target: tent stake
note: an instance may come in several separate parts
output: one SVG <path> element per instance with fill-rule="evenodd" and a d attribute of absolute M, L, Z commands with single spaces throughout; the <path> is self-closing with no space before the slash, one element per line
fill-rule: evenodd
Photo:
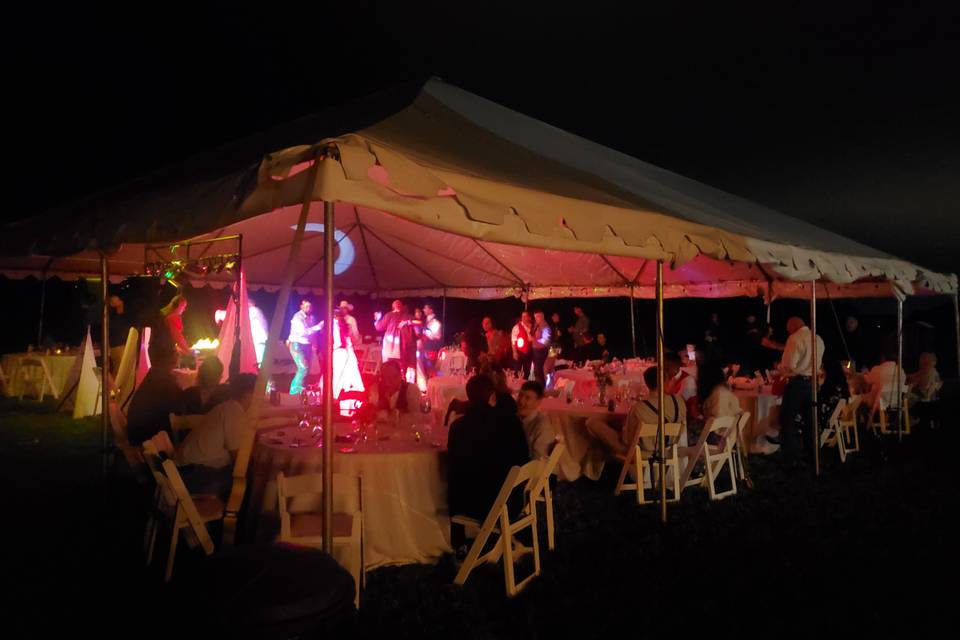
<path fill-rule="evenodd" d="M 661 522 L 666 525 L 667 519 L 666 482 L 665 461 L 665 422 L 663 410 L 665 402 L 664 375 L 664 340 L 663 321 L 664 317 L 663 290 L 663 259 L 657 261 L 656 287 L 657 309 L 656 329 L 657 333 L 657 347 L 658 419 L 659 476 L 660 490 L 660 500 Z M 643 478 L 639 477 L 637 481 L 639 486 L 638 491 L 643 491 Z M 674 473 L 678 473 L 678 469 L 674 469 Z"/>
<path fill-rule="evenodd" d="M 335 235 L 334 202 L 324 201 L 324 227 L 325 241 L 324 262 L 325 286 L 325 324 L 324 328 L 325 350 L 322 387 L 323 391 L 323 446 L 323 518 L 322 523 L 323 551 L 332 555 L 333 545 L 333 458 L 334 436 L 333 410 L 334 406 L 333 388 L 334 292 L 333 286 L 334 276 L 334 239 Z"/>
<path fill-rule="evenodd" d="M 630 290 L 630 298 L 629 302 L 630 306 L 630 322 L 631 330 L 632 352 L 634 358 L 638 357 L 637 349 L 636 332 L 635 309 L 634 287 L 631 283 Z"/>
<path fill-rule="evenodd" d="M 818 412 L 818 396 L 819 374 L 817 347 L 817 298 L 816 287 L 817 283 L 814 279 L 811 283 L 810 315 L 811 323 L 811 401 L 811 429 L 814 454 L 814 467 L 816 476 L 820 476 L 819 435 Z"/>
<path fill-rule="evenodd" d="M 102 466 L 103 478 L 107 477 L 109 470 L 109 463 L 110 447 L 109 443 L 110 431 L 109 415 L 110 373 L 109 309 L 109 269 L 108 260 L 105 253 L 101 253 L 102 322 L 101 345 L 102 362 L 101 375 L 101 426 Z"/>
<path fill-rule="evenodd" d="M 896 388 L 896 396 L 898 399 L 897 411 L 898 421 L 898 442 L 902 442 L 903 422 L 903 403 L 904 397 L 902 387 L 903 347 L 903 301 L 899 295 L 897 298 L 897 365 Z"/>

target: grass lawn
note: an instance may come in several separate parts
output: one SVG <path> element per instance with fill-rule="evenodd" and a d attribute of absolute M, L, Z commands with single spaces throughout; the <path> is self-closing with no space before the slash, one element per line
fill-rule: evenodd
<path fill-rule="evenodd" d="M 713 504 L 700 489 L 688 490 L 681 505 L 671 506 L 669 526 L 659 526 L 657 506 L 638 507 L 630 496 L 613 497 L 611 464 L 600 481 L 560 484 L 556 492 L 557 551 L 542 553 L 543 573 L 518 598 L 506 600 L 499 568 L 483 566 L 462 589 L 451 584 L 455 570 L 449 557 L 436 564 L 386 568 L 371 572 L 356 626 L 357 637 L 412 638 L 610 638 L 627 625 L 629 637 L 688 635 L 709 628 L 748 637 L 807 636 L 839 633 L 924 636 L 954 619 L 953 589 L 942 584 L 956 575 L 958 552 L 951 514 L 956 513 L 957 436 L 946 427 L 935 433 L 916 434 L 902 444 L 863 436 L 866 450 L 840 465 L 833 450 L 827 452 L 822 478 L 786 475 L 775 456 L 749 460 L 756 488 Z M 183 634 L 169 612 L 148 604 L 165 592 L 158 573 L 145 570 L 140 547 L 149 492 L 122 474 L 106 485 L 101 481 L 97 420 L 75 421 L 52 412 L 52 406 L 4 401 L 0 402 L 0 471 L 3 475 L 5 608 L 21 636 L 39 635 L 50 624 L 110 637 Z M 177 564 L 203 561 L 184 550 Z M 167 624 L 147 624 L 152 617 Z"/>

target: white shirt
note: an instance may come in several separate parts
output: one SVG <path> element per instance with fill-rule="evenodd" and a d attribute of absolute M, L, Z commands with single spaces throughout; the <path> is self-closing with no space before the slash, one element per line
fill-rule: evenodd
<path fill-rule="evenodd" d="M 309 336 L 319 330 L 320 325 L 313 325 L 314 318 L 308 315 L 301 310 L 294 315 L 291 320 L 291 326 L 288 340 L 292 343 L 307 345 L 311 344 Z"/>
<path fill-rule="evenodd" d="M 696 376 L 687 374 L 683 379 L 679 389 L 675 392 L 683 398 L 684 403 L 697 394 Z M 674 380 L 679 380 L 684 375 L 684 371 L 680 371 L 674 376 Z"/>
<path fill-rule="evenodd" d="M 531 459 L 544 459 L 549 457 L 552 447 L 556 440 L 556 435 L 552 425 L 546 417 L 538 412 L 533 413 L 535 414 L 522 419 L 522 425 L 529 447 Z"/>
<path fill-rule="evenodd" d="M 174 459 L 178 466 L 195 464 L 220 469 L 229 466 L 232 462 L 231 453 L 239 450 L 246 432 L 246 412 L 238 401 L 231 399 L 220 404 L 206 414 L 201 425 L 189 432 Z"/>
<path fill-rule="evenodd" d="M 793 333 L 787 340 L 780 366 L 781 372 L 788 377 L 796 375 L 812 377 L 814 373 L 811 355 L 811 339 L 812 333 L 809 327 L 804 326 Z M 817 352 L 816 371 L 819 372 L 825 347 L 821 337 L 817 335 Z"/>
<path fill-rule="evenodd" d="M 548 324 L 544 323 L 541 325 L 537 325 L 534 330 L 536 334 L 534 341 L 534 348 L 539 349 L 544 349 L 549 347 L 551 342 L 551 330 Z"/>
<path fill-rule="evenodd" d="M 882 393 L 882 399 L 885 406 L 890 407 L 895 407 L 898 405 L 896 392 L 897 374 L 897 366 L 895 361 L 884 361 L 871 369 L 864 377 L 865 381 L 869 382 L 871 386 L 870 393 L 871 397 L 876 397 L 877 393 Z M 902 386 L 906 384 L 906 374 L 902 372 L 900 381 Z"/>
<path fill-rule="evenodd" d="M 351 315 L 345 313 L 343 317 L 348 329 L 350 338 L 354 346 L 362 344 L 362 339 L 358 327 L 357 320 Z"/>
<path fill-rule="evenodd" d="M 433 315 L 427 316 L 427 321 L 423 330 L 424 337 L 429 340 L 436 341 L 442 340 L 442 329 L 440 321 Z"/>

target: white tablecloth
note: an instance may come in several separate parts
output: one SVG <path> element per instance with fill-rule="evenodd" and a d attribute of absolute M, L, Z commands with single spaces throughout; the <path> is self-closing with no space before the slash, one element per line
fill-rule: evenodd
<path fill-rule="evenodd" d="M 564 369 L 556 372 L 556 378 L 555 387 L 565 384 L 573 384 L 573 398 L 593 401 L 597 398 L 598 388 L 592 369 L 586 369 Z M 613 381 L 613 394 L 618 388 L 627 391 L 632 391 L 639 395 L 646 395 L 647 391 L 643 379 L 643 373 L 647 367 L 628 368 L 625 372 L 610 374 Z"/>
<path fill-rule="evenodd" d="M 560 479 L 572 481 L 583 475 L 594 480 L 598 479 L 603 469 L 607 453 L 596 439 L 587 431 L 586 420 L 592 417 L 602 417 L 615 428 L 622 428 L 628 411 L 625 405 L 617 408 L 615 412 L 609 412 L 606 407 L 598 407 L 586 402 L 582 404 L 575 402 L 568 404 L 565 399 L 555 398 L 545 398 L 541 405 L 541 411 L 550 421 L 557 435 L 566 444 L 566 450 L 558 465 L 558 475 Z"/>
<path fill-rule="evenodd" d="M 19 395 L 22 385 L 18 379 L 20 368 L 19 359 L 25 357 L 32 357 L 39 358 L 46 363 L 58 396 L 65 392 L 64 386 L 78 354 L 47 355 L 36 352 L 33 353 L 23 353 L 3 354 L 2 359 L 2 368 L 7 379 L 6 396 L 11 397 Z M 27 390 L 33 393 L 33 388 Z"/>
<path fill-rule="evenodd" d="M 337 443 L 333 471 L 354 477 L 362 473 L 364 486 L 365 564 L 368 569 L 389 565 L 432 562 L 450 550 L 446 494 L 446 429 L 439 427 L 423 437 L 420 443 L 413 442 L 410 430 L 382 429 L 381 435 L 390 434 L 390 439 L 357 445 L 355 452 L 346 452 L 354 448 L 349 443 Z M 257 534 L 276 531 L 276 477 L 279 470 L 288 475 L 321 472 L 323 449 L 316 446 L 313 439 L 291 426 L 265 431 L 259 434 L 254 448 L 250 478 L 249 518 L 253 525 L 261 527 Z M 295 449 L 288 445 L 299 437 L 303 440 L 303 446 Z M 273 517 L 274 529 L 265 526 Z"/>
<path fill-rule="evenodd" d="M 454 372 L 466 370 L 467 358 L 464 352 L 460 350 L 453 350 L 448 348 L 440 349 L 437 360 L 436 368 L 440 376 L 447 376 Z"/>
<path fill-rule="evenodd" d="M 749 449 L 750 453 L 770 453 L 776 450 L 775 445 L 771 445 L 765 440 L 764 435 L 776 436 L 779 432 L 779 406 L 783 398 L 767 393 L 763 393 L 756 390 L 734 390 L 743 411 L 749 411 L 752 415 L 746 426 L 746 431 L 743 435 Z"/>

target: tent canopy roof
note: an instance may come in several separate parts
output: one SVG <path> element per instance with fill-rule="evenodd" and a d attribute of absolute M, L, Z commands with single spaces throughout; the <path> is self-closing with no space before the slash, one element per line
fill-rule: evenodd
<path fill-rule="evenodd" d="M 123 188 L 6 228 L 0 249 L 8 256 L 32 256 L 0 259 L 0 267 L 8 275 L 42 271 L 63 276 L 94 272 L 98 249 L 110 251 L 113 274 L 126 275 L 142 271 L 145 245 L 243 233 L 244 268 L 251 286 L 278 286 L 303 196 L 336 203 L 337 289 L 390 294 L 439 292 L 470 297 L 492 297 L 527 290 L 533 295 L 616 295 L 652 284 L 655 259 L 667 260 L 668 295 L 716 296 L 802 293 L 799 282 L 831 282 L 840 295 L 877 295 L 882 282 L 893 281 L 901 291 L 946 293 L 956 291 L 956 277 L 933 273 L 838 235 L 588 141 L 432 79 L 422 86 L 403 86 L 354 105 L 305 118 L 155 174 Z M 306 290 L 322 287 L 322 207 L 315 204 L 294 285 Z M 315 175 L 308 170 L 320 149 L 326 150 Z"/>

